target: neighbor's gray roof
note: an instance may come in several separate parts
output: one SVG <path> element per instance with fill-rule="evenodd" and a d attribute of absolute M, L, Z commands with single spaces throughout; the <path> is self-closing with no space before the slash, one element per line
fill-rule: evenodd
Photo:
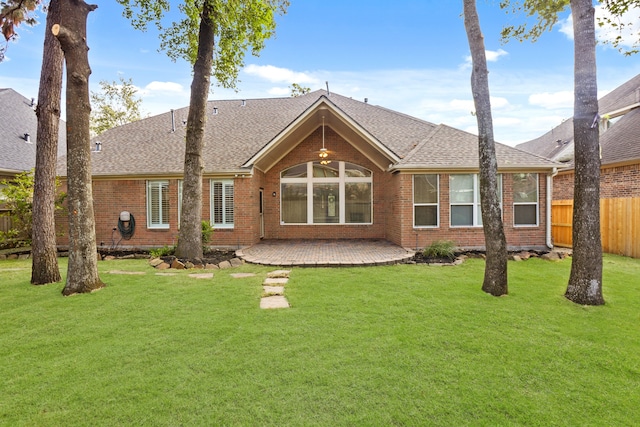
<path fill-rule="evenodd" d="M 622 162 L 631 160 L 640 159 L 640 109 L 637 107 L 621 117 L 599 136 L 602 149 L 602 164 Z M 540 137 L 518 145 L 517 148 L 551 159 L 558 159 L 571 160 L 573 155 L 573 119 L 569 118 L 553 129 Z M 626 108 L 640 103 L 640 73 L 604 96 L 599 100 L 599 113 L 602 115 Z"/>
<path fill-rule="evenodd" d="M 31 99 L 26 98 L 12 89 L 8 88 L 0 88 L 0 170 L 15 173 L 29 170 L 35 167 L 37 136 L 37 119 Z M 64 152 L 65 144 L 65 127 L 63 121 L 60 125 L 59 153 Z M 30 144 L 25 140 L 25 133 L 30 135 Z"/>
<path fill-rule="evenodd" d="M 282 131 L 321 99 L 354 121 L 401 160 L 396 166 L 408 166 L 453 168 L 461 164 L 478 167 L 477 136 L 445 126 L 433 124 L 401 113 L 325 91 L 320 90 L 298 97 L 255 99 L 246 100 L 244 107 L 240 100 L 209 101 L 207 107 L 206 143 L 203 153 L 206 174 L 241 171 L 244 164 L 279 135 Z M 174 111 L 175 131 L 172 131 L 172 121 L 170 112 L 151 117 L 106 131 L 94 140 L 102 142 L 102 152 L 92 154 L 92 167 L 94 176 L 134 175 L 182 175 L 184 167 L 184 146 L 188 106 Z M 500 145 L 498 152 L 500 166 L 508 164 L 514 167 L 555 167 L 554 163 L 510 147 Z M 58 173 L 65 176 L 64 157 L 59 164 Z"/>

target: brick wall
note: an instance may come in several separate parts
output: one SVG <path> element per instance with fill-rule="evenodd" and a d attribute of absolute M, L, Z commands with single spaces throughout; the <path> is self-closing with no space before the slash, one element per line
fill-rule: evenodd
<path fill-rule="evenodd" d="M 474 249 L 483 249 L 485 244 L 483 227 L 450 227 L 449 185 L 449 174 L 440 174 L 439 183 L 439 228 L 413 228 L 412 183 L 412 174 L 400 175 L 402 191 L 398 201 L 402 206 L 394 207 L 394 210 L 403 216 L 400 242 L 394 241 L 405 247 L 416 249 L 422 249 L 437 240 L 451 240 L 459 247 Z M 546 243 L 546 174 L 539 174 L 538 189 L 538 226 L 526 227 L 514 227 L 513 222 L 513 201 L 512 174 L 502 174 L 503 197 L 502 210 L 504 227 L 507 244 L 510 249 L 531 248 L 543 248 Z"/>
<path fill-rule="evenodd" d="M 602 167 L 600 179 L 600 197 L 603 199 L 616 198 L 640 197 L 640 163 L 630 165 L 610 167 Z M 553 200 L 566 200 L 573 199 L 574 179 L 574 171 L 559 173 L 554 179 L 553 186 Z"/>

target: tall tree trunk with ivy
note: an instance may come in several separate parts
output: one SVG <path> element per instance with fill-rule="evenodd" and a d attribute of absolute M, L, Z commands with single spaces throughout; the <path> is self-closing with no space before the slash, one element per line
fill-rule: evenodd
<path fill-rule="evenodd" d="M 63 295 L 91 292 L 105 286 L 98 276 L 97 261 L 97 251 L 91 179 L 91 156 L 89 122 L 90 116 L 89 87 L 89 78 L 91 71 L 89 64 L 86 27 L 87 17 L 90 12 L 96 9 L 97 5 L 90 5 L 81 0 L 60 0 L 64 25 L 54 25 L 52 31 L 60 42 L 65 58 L 67 79 L 66 98 L 67 124 L 67 175 L 69 222 L 69 240 L 70 244 L 67 277 Z"/>
<path fill-rule="evenodd" d="M 571 0 L 571 8 L 573 16 L 574 38 L 574 88 L 575 94 L 573 123 L 574 127 L 575 167 L 573 225 L 573 251 L 571 272 L 565 297 L 578 304 L 591 305 L 601 305 L 605 303 L 602 292 L 602 247 L 600 229 L 600 173 L 599 124 L 597 90 L 596 49 L 594 8 L 591 0 Z"/>
<path fill-rule="evenodd" d="M 464 21 L 472 57 L 472 69 L 471 84 L 475 107 L 478 126 L 479 169 L 481 208 L 486 250 L 486 263 L 482 290 L 495 296 L 508 294 L 507 265 L 507 249 L 501 214 L 498 183 L 497 166 L 490 100 L 490 95 L 484 42 L 476 7 L 475 0 L 464 0 Z"/>
<path fill-rule="evenodd" d="M 183 258 L 199 258 L 203 257 L 202 238 L 202 178 L 204 166 L 202 155 L 204 144 L 204 134 L 206 122 L 206 109 L 213 63 L 214 44 L 213 5 L 208 1 L 204 1 L 201 16 L 198 38 L 197 57 L 193 68 L 194 72 L 191 90 L 190 106 L 187 121 L 183 188 L 180 233 L 176 250 L 176 255 Z"/>
<path fill-rule="evenodd" d="M 56 165 L 59 133 L 60 111 L 64 55 L 58 41 L 52 33 L 51 28 L 54 23 L 60 22 L 60 0 L 50 0 L 47 14 L 42 63 L 36 113 L 38 121 L 37 132 L 36 165 L 34 179 L 32 226 L 32 268 L 31 283 L 37 285 L 60 282 L 61 276 L 57 260 L 56 233 L 55 229 Z"/>

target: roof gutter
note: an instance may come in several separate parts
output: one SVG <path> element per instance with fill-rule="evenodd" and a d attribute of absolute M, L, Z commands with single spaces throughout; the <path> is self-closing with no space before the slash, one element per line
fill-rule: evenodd
<path fill-rule="evenodd" d="M 549 249 L 553 249 L 552 234 L 551 214 L 552 208 L 552 193 L 553 189 L 552 187 L 553 179 L 558 173 L 557 168 L 553 168 L 552 174 L 547 174 L 546 203 L 546 245 Z"/>

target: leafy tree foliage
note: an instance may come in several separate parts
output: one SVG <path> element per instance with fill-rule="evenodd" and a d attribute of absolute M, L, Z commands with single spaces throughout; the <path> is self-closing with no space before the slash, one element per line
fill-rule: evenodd
<path fill-rule="evenodd" d="M 4 60 L 4 55 L 8 46 L 8 42 L 17 37 L 16 27 L 23 23 L 32 26 L 37 23 L 33 13 L 41 3 L 41 0 L 4 0 L 0 2 L 0 28 L 5 39 L 6 44 L 0 48 L 0 62 Z"/>
<path fill-rule="evenodd" d="M 0 232 L 0 245 L 16 247 L 27 246 L 31 245 L 32 227 L 33 197 L 34 191 L 34 171 L 27 171 L 16 175 L 13 179 L 0 181 L 0 193 L 2 196 L 3 202 L 8 211 L 5 215 L 10 217 L 12 221 L 12 228 L 6 232 Z M 58 210 L 62 209 L 62 204 L 66 196 L 66 193 L 60 193 L 55 201 L 55 209 Z M 56 188 L 60 182 L 56 179 Z"/>
<path fill-rule="evenodd" d="M 308 87 L 304 87 L 300 85 L 297 83 L 293 83 L 290 87 L 291 91 L 291 97 L 296 97 L 307 94 L 311 92 L 311 89 Z"/>
<path fill-rule="evenodd" d="M 91 100 L 92 106 L 90 126 L 92 133 L 98 135 L 108 129 L 142 119 L 140 108 L 142 100 L 135 95 L 139 90 L 135 87 L 131 78 L 127 80 L 120 76 L 119 82 L 109 82 L 105 80 L 100 81 L 101 91 L 91 93 Z"/>

